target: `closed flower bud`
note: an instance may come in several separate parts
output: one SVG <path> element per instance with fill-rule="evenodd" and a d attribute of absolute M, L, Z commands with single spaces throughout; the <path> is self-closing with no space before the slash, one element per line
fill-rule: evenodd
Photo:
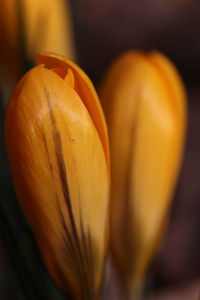
<path fill-rule="evenodd" d="M 185 92 L 180 78 L 175 68 L 169 60 L 158 52 L 144 53 L 137 51 L 130 51 L 117 59 L 110 69 L 101 87 L 100 93 L 107 121 L 110 140 L 111 155 L 111 240 L 113 256 L 120 271 L 129 295 L 136 294 L 141 287 L 145 274 L 146 269 L 152 257 L 159 245 L 166 222 L 169 205 L 173 195 L 181 162 L 184 142 L 186 122 L 186 115 Z"/>
<path fill-rule="evenodd" d="M 5 66 L 4 73 L 9 71 L 9 76 L 13 76 L 16 78 L 23 71 L 21 63 L 22 56 L 25 55 L 25 59 L 32 61 L 37 53 L 45 51 L 49 51 L 58 53 L 74 60 L 74 51 L 70 7 L 67 0 L 1 0 L 0 23 L 0 37 L 3 42 L 0 49 L 1 57 L 1 64 Z"/>
<path fill-rule="evenodd" d="M 21 206 L 27 219 L 33 230 L 41 255 L 50 274 L 61 289 L 67 292 L 69 290 L 76 299 L 96 299 L 99 291 L 104 262 L 107 250 L 108 230 L 109 161 L 107 134 L 104 118 L 95 90 L 85 73 L 70 61 L 59 56 L 51 54 L 42 54 L 37 57 L 38 65 L 29 71 L 22 79 L 18 85 L 8 106 L 5 128 L 7 150 L 16 192 Z"/>

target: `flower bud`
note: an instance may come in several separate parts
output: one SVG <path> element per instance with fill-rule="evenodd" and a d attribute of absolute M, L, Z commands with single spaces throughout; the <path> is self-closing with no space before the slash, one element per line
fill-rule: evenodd
<path fill-rule="evenodd" d="M 29 71 L 22 79 L 18 85 L 9 104 L 6 116 L 5 130 L 7 151 L 15 188 L 20 204 L 28 221 L 32 228 L 42 257 L 49 272 L 61 289 L 67 292 L 69 290 L 76 299 L 96 299 L 99 291 L 104 262 L 107 250 L 108 230 L 109 161 L 107 133 L 103 114 L 95 90 L 85 73 L 69 60 L 54 54 L 42 54 L 37 57 L 38 65 Z"/>
<path fill-rule="evenodd" d="M 186 118 L 185 92 L 180 78 L 175 68 L 169 60 L 158 52 L 143 53 L 138 51 L 130 51 L 117 59 L 111 67 L 106 76 L 101 88 L 100 93 L 108 125 L 111 153 L 111 240 L 113 256 L 122 276 L 127 290 L 130 295 L 135 294 L 142 284 L 146 269 L 153 255 L 160 244 L 161 237 L 166 223 L 168 209 L 175 187 L 182 157 L 185 134 Z"/>
<path fill-rule="evenodd" d="M 22 58 L 30 61 L 34 60 L 35 54 L 45 51 L 49 51 L 61 54 L 71 59 L 74 59 L 74 51 L 71 16 L 69 4 L 67 0 L 1 0 L 0 23 L 0 37 L 3 42 L 0 49 L 2 63 L 5 69 L 4 72 L 9 72 L 9 76 L 19 76 L 20 72 L 23 72 Z"/>

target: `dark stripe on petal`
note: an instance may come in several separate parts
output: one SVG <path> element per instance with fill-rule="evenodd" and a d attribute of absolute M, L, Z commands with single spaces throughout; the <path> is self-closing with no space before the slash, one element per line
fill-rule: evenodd
<path fill-rule="evenodd" d="M 130 194 L 132 182 L 132 169 L 131 169 L 135 155 L 134 154 L 136 139 L 136 134 L 138 129 L 140 114 L 141 116 L 141 91 L 142 90 L 138 89 L 138 94 L 135 96 L 138 97 L 135 109 L 134 115 L 132 119 L 132 122 L 130 130 L 130 138 L 129 151 L 127 159 L 126 171 L 125 196 L 124 198 L 125 202 L 123 214 L 122 229 L 121 235 L 123 238 L 123 246 L 126 251 L 126 260 L 124 260 L 124 268 L 123 272 L 125 273 L 123 277 L 130 276 L 134 264 L 130 263 L 130 257 L 134 257 L 134 253 L 136 248 L 135 246 L 139 242 L 135 240 L 133 244 L 133 238 L 130 230 L 127 230 L 127 228 L 131 228 L 133 223 L 135 221 L 132 214 L 131 205 L 134 199 L 131 199 L 131 194 Z M 134 239 L 136 238 L 134 235 Z"/>
<path fill-rule="evenodd" d="M 63 236 L 63 241 L 64 245 L 63 249 L 65 253 L 67 258 L 67 262 L 72 266 L 71 271 L 75 271 L 75 275 L 80 278 L 81 283 L 82 281 L 82 286 L 84 286 L 83 279 L 84 274 L 83 273 L 81 268 L 80 267 L 80 263 L 79 258 L 76 247 L 68 229 L 66 225 L 65 219 L 61 209 L 59 201 L 55 190 L 55 197 L 59 214 L 61 218 L 62 225 L 64 229 L 66 236 Z M 42 129 L 42 137 L 46 154 L 47 154 L 47 158 L 49 167 L 51 173 L 52 181 L 54 181 L 53 167 L 52 166 L 48 148 L 47 143 L 46 137 L 43 128 Z M 64 278 L 63 274 L 61 274 L 61 269 L 60 272 L 57 268 L 57 272 L 59 273 L 59 277 L 65 287 L 66 281 Z"/>
<path fill-rule="evenodd" d="M 57 123 L 56 119 L 54 115 L 49 93 L 48 93 L 47 89 L 45 89 L 45 93 L 49 110 L 49 112 L 50 120 L 52 124 L 52 128 L 53 138 L 55 146 L 55 151 L 58 168 L 60 178 L 61 186 L 65 201 L 68 209 L 69 219 L 71 224 L 72 230 L 73 235 L 77 250 L 79 255 L 78 256 L 80 260 L 80 265 L 84 274 L 81 279 L 84 279 L 85 284 L 84 284 L 83 288 L 85 292 L 84 299 L 91 299 L 90 295 L 90 291 L 88 290 L 87 279 L 84 266 L 84 259 L 79 242 L 79 239 L 75 222 L 71 203 L 69 195 L 69 191 L 67 177 L 66 168 L 65 164 L 63 151 L 61 137 L 59 131 L 57 127 Z"/>

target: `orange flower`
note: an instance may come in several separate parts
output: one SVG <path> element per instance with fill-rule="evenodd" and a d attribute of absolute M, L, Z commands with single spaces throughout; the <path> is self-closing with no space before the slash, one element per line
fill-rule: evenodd
<path fill-rule="evenodd" d="M 173 64 L 164 56 L 158 52 L 144 53 L 137 51 L 131 51 L 118 58 L 111 67 L 103 83 L 100 93 L 108 124 L 111 152 L 111 238 L 113 255 L 120 270 L 129 295 L 133 296 L 140 289 L 144 279 L 146 269 L 152 257 L 159 245 L 166 222 L 167 213 L 177 180 L 181 162 L 185 137 L 186 118 L 185 91 L 180 78 Z"/>
<path fill-rule="evenodd" d="M 60 56 L 51 54 L 42 54 L 37 57 L 38 65 L 28 72 L 22 79 L 18 85 L 9 104 L 6 116 L 6 144 L 16 192 L 22 208 L 34 233 L 42 256 L 48 270 L 58 285 L 66 292 L 69 288 L 76 299 L 95 299 L 98 294 L 107 248 L 108 230 L 109 157 L 107 132 L 103 114 L 95 91 L 90 81 L 83 71 L 70 61 Z"/>
<path fill-rule="evenodd" d="M 23 56 L 30 61 L 34 60 L 35 55 L 40 52 L 47 51 L 51 51 L 65 56 L 71 59 L 74 59 L 74 52 L 71 21 L 70 8 L 66 0 L 2 0 L 1 5 L 0 29 L 1 47 L 0 51 L 2 60 L 1 63 L 5 65 L 5 70 L 14 76 L 19 76 L 19 72 L 23 71 L 23 66 L 19 64 Z"/>

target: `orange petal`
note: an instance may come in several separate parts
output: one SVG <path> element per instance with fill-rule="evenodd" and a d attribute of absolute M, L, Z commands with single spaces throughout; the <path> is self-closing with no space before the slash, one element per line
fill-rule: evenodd
<path fill-rule="evenodd" d="M 100 94 L 108 125 L 111 153 L 111 208 L 110 212 L 111 226 L 111 241 L 113 255 L 121 273 L 125 285 L 131 295 L 141 288 L 147 267 L 160 243 L 170 202 L 174 191 L 183 153 L 186 129 L 187 114 L 185 90 L 180 77 L 174 66 L 168 59 L 158 52 L 145 53 L 140 51 L 129 51 L 118 58 L 109 69 L 101 87 Z"/>
<path fill-rule="evenodd" d="M 7 150 L 17 196 L 24 213 L 35 235 L 41 254 L 48 270 L 55 282 L 65 291 L 69 288 L 76 299 L 95 299 L 99 291 L 104 264 L 107 253 L 108 237 L 109 182 L 107 176 L 108 170 L 103 147 L 97 131 L 87 109 L 74 89 L 56 74 L 58 70 L 54 72 L 41 66 L 37 66 L 31 70 L 23 77 L 16 89 L 7 109 L 5 131 Z"/>
<path fill-rule="evenodd" d="M 45 67 L 49 69 L 57 68 L 61 68 L 66 71 L 70 68 L 72 71 L 75 79 L 75 83 L 74 88 L 83 102 L 86 107 L 95 126 L 100 138 L 104 151 L 108 168 L 109 169 L 110 164 L 109 153 L 108 136 L 104 116 L 99 101 L 98 97 L 92 83 L 86 74 L 75 64 L 70 60 L 60 55 L 49 53 L 42 53 L 36 56 L 36 64 L 45 64 Z"/>

